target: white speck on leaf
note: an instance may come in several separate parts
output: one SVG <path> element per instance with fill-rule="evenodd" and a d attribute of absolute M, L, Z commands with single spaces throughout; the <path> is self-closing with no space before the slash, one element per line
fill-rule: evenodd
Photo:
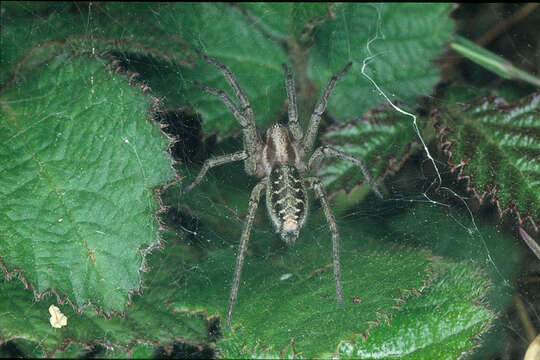
<path fill-rule="evenodd" d="M 54 305 L 50 305 L 49 309 L 48 309 L 51 316 L 49 320 L 52 327 L 56 328 L 60 328 L 67 325 L 67 317 L 61 312 L 59 308 Z"/>
<path fill-rule="evenodd" d="M 288 279 L 292 277 L 294 275 L 290 273 L 286 273 L 286 274 L 281 275 L 280 280 L 283 281 Z"/>

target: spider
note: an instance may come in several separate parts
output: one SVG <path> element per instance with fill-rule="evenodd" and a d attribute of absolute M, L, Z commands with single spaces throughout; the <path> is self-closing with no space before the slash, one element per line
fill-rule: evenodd
<path fill-rule="evenodd" d="M 288 126 L 274 124 L 266 132 L 266 138 L 263 143 L 257 132 L 253 112 L 247 98 L 229 68 L 202 52 L 196 51 L 205 60 L 220 70 L 233 91 L 238 101 L 238 107 L 223 90 L 208 87 L 195 82 L 198 87 L 208 94 L 218 96 L 242 126 L 244 150 L 237 152 L 207 159 L 193 182 L 183 190 L 185 194 L 201 182 L 208 170 L 216 166 L 238 161 L 244 161 L 246 174 L 262 179 L 251 191 L 248 207 L 248 212 L 240 240 L 230 297 L 226 328 L 230 328 L 233 309 L 236 301 L 244 259 L 250 233 L 261 196 L 265 192 L 267 210 L 276 231 L 288 245 L 293 246 L 308 215 L 308 204 L 307 189 L 312 187 L 320 201 L 332 235 L 333 247 L 333 269 L 338 305 L 343 307 L 343 298 L 340 274 L 339 239 L 338 229 L 319 178 L 307 175 L 318 167 L 323 157 L 328 156 L 337 157 L 351 162 L 360 168 L 366 180 L 378 197 L 382 197 L 362 160 L 326 145 L 321 146 L 313 150 L 321 117 L 326 108 L 327 101 L 337 82 L 351 67 L 352 61 L 330 79 L 310 118 L 308 128 L 304 134 L 298 122 L 294 78 L 286 64 L 282 64 L 285 74 L 285 82 L 288 101 Z M 312 153 L 307 162 L 306 157 Z"/>

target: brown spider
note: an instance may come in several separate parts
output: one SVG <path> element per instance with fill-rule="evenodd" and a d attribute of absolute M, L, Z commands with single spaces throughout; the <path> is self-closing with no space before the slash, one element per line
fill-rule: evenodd
<path fill-rule="evenodd" d="M 329 207 L 320 179 L 315 176 L 305 176 L 317 167 L 324 156 L 333 156 L 352 162 L 360 168 L 365 178 L 377 196 L 382 197 L 363 162 L 357 158 L 328 146 L 321 146 L 314 151 L 306 164 L 305 157 L 312 152 L 321 118 L 326 108 L 327 101 L 336 83 L 351 67 L 351 61 L 339 72 L 332 77 L 326 87 L 311 116 L 305 136 L 298 122 L 294 81 L 290 70 L 283 64 L 286 75 L 286 88 L 288 100 L 288 127 L 276 124 L 267 129 L 265 142 L 261 141 L 256 129 L 253 111 L 248 100 L 231 71 L 215 59 L 197 51 L 209 63 L 220 69 L 238 100 L 238 107 L 224 91 L 207 87 L 196 82 L 195 84 L 207 93 L 218 96 L 239 122 L 242 127 L 244 138 L 244 150 L 226 155 L 214 157 L 206 160 L 195 181 L 184 189 L 184 193 L 188 192 L 202 180 L 208 170 L 214 166 L 244 160 L 246 174 L 263 179 L 253 189 L 249 200 L 248 213 L 241 237 L 232 286 L 226 328 L 230 328 L 232 313 L 237 296 L 242 267 L 250 233 L 262 193 L 266 190 L 266 203 L 268 212 L 276 230 L 288 245 L 293 245 L 307 217 L 308 211 L 308 201 L 306 189 L 312 187 L 321 203 L 332 234 L 333 246 L 333 265 L 338 305 L 344 305 L 340 279 L 339 234 L 334 217 Z"/>

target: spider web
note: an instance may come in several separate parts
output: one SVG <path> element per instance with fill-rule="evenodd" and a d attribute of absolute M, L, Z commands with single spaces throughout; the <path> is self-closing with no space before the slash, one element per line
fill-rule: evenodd
<path fill-rule="evenodd" d="M 367 54 L 364 59 L 353 59 L 362 65 L 362 74 L 371 84 L 374 91 L 381 95 L 381 102 L 387 102 L 395 111 L 410 117 L 410 125 L 414 130 L 420 142 L 425 157 L 414 181 L 423 180 L 425 189 L 416 194 L 403 194 L 385 199 L 382 205 L 366 208 L 362 207 L 348 213 L 336 213 L 338 226 L 344 226 L 363 217 L 369 218 L 384 217 L 405 205 L 415 204 L 437 210 L 462 229 L 462 233 L 453 234 L 467 239 L 471 243 L 470 260 L 478 261 L 482 258 L 508 292 L 512 291 L 510 276 L 508 270 L 495 259 L 492 248 L 497 246 L 493 240 L 488 241 L 477 225 L 478 220 L 469 204 L 471 199 L 452 190 L 447 184 L 455 182 L 455 174 L 450 173 L 446 164 L 436 162 L 419 129 L 417 115 L 393 103 L 388 94 L 394 93 L 393 89 L 382 85 L 369 72 L 370 67 L 377 62 L 385 62 L 386 53 L 373 53 L 369 45 L 385 41 L 384 26 L 381 17 L 381 11 L 385 5 L 376 5 L 377 18 L 369 27 L 374 30 L 372 36 L 365 45 Z M 253 179 L 246 181 L 242 164 L 230 164 L 218 169 L 213 169 L 207 175 L 208 179 L 193 195 L 193 201 L 187 207 L 183 199 L 178 199 L 178 206 L 183 210 L 182 214 L 196 218 L 196 223 L 180 225 L 188 234 L 191 244 L 202 251 L 212 251 L 217 247 L 236 248 L 238 241 L 236 235 L 243 225 L 248 194 L 257 181 Z M 282 246 L 276 247 L 276 236 L 266 215 L 264 199 L 260 203 L 257 218 L 252 233 L 249 245 L 251 256 L 269 258 L 283 250 Z M 256 112 L 259 127 L 273 119 L 265 119 L 266 114 L 275 113 L 275 104 L 263 98 L 275 96 L 276 89 L 271 85 L 265 84 L 261 100 L 263 111 Z M 215 155 L 229 153 L 242 147 L 237 139 L 222 138 L 218 135 L 218 142 L 215 149 L 208 151 Z M 308 233 L 328 233 L 327 224 L 320 218 L 316 221 L 309 221 L 304 230 Z M 284 282 L 291 276 L 294 268 L 290 272 L 278 273 L 268 277 L 268 286 L 277 279 Z M 447 220 L 440 215 L 426 218 L 443 228 L 447 226 Z M 323 248 L 327 248 L 330 241 L 329 235 L 304 241 L 315 241 Z M 224 193 L 241 193 L 242 201 L 231 201 Z M 192 179 L 198 168 L 184 168 L 183 172 L 189 173 Z M 230 41 L 216 42 L 214 46 L 228 48 Z M 243 81 L 244 73 L 236 73 L 240 83 L 249 85 L 250 81 Z M 414 217 L 416 207 L 405 211 L 409 219 Z M 260 16 L 263 20 L 275 16 L 269 11 Z M 213 49 L 201 41 L 200 47 L 209 52 Z M 312 208 L 314 212 L 319 208 L 318 202 L 312 199 Z M 214 107 L 221 109 L 225 108 L 218 101 Z M 258 31 L 258 25 L 254 22 L 252 31 Z M 195 265 L 190 271 L 202 271 Z M 218 228 L 208 228 L 208 224 L 218 225 Z M 446 99 L 434 99 L 440 103 L 445 103 Z M 222 81 L 220 88 L 228 90 Z M 285 92 L 281 88 L 277 90 L 283 96 Z M 222 76 L 214 70 L 214 77 Z M 232 33 L 231 38 L 242 36 Z M 344 38 L 350 38 L 355 35 L 351 33 Z M 276 80 L 282 82 L 281 73 Z M 184 78 L 184 82 L 189 84 L 190 79 Z M 338 64 L 344 59 L 334 59 Z M 435 176 L 425 175 L 435 172 Z M 255 109 L 257 99 L 253 100 Z M 437 246 L 433 250 L 437 255 Z M 304 119 L 304 129 L 307 124 Z"/>
<path fill-rule="evenodd" d="M 442 185 L 443 183 L 442 176 L 436 161 L 432 156 L 428 147 L 419 129 L 416 115 L 406 111 L 392 102 L 383 89 L 379 86 L 375 80 L 365 72 L 371 61 L 375 61 L 378 56 L 384 57 L 383 53 L 373 54 L 369 45 L 376 41 L 384 41 L 385 38 L 382 30 L 381 9 L 381 5 L 375 7 L 377 10 L 377 17 L 376 30 L 374 36 L 366 44 L 366 49 L 369 56 L 362 60 L 362 75 L 368 79 L 377 91 L 394 110 L 410 117 L 412 125 L 421 143 L 425 155 L 435 170 L 436 176 L 426 189 L 421 195 L 430 204 L 440 207 L 445 210 L 453 205 L 437 201 L 432 199 L 429 194 L 433 191 L 436 192 L 446 191 L 459 200 L 466 209 L 470 220 L 469 226 L 452 217 L 458 224 L 466 230 L 466 234 L 473 241 L 480 241 L 482 245 L 486 258 L 506 286 L 510 287 L 509 279 L 505 278 L 493 260 L 488 246 L 482 234 L 478 228 L 473 213 L 469 207 L 466 199 L 451 189 Z M 415 202 L 422 200 L 410 199 L 401 199 L 397 201 L 408 201 Z M 395 199 L 387 199 L 390 201 L 396 201 Z"/>
<path fill-rule="evenodd" d="M 379 95 L 380 103 L 387 103 L 395 112 L 408 116 L 421 146 L 421 152 L 414 158 L 420 165 L 407 162 L 397 175 L 387 178 L 389 187 L 416 189 L 393 194 L 380 202 L 370 199 L 346 211 L 334 210 L 338 227 L 344 229 L 343 236 L 352 236 L 346 229 L 355 223 L 376 219 L 394 232 L 386 238 L 375 232 L 378 241 L 407 245 L 410 238 L 424 235 L 437 242 L 436 234 L 444 235 L 446 229 L 451 223 L 454 236 L 466 239 L 472 245 L 456 261 L 482 262 L 505 291 L 512 293 L 512 272 L 504 261 L 504 246 L 497 244 L 491 235 L 486 235 L 485 227 L 493 227 L 493 221 L 485 213 L 493 210 L 477 209 L 476 200 L 463 191 L 445 162 L 439 162 L 435 149 L 425 142 L 418 121 L 422 116 L 391 101 L 400 97 L 392 94 L 399 93 L 392 85 L 382 82 L 371 69 L 377 62 L 384 63 L 390 54 L 373 50 L 373 44 L 385 42 L 385 26 L 381 14 L 387 4 L 373 5 L 377 15 L 369 25 L 370 37 L 364 46 L 366 57 L 358 59 L 343 59 L 330 50 L 328 54 L 329 62 L 340 64 L 348 60 L 353 60 L 361 65 L 361 73 L 372 91 Z M 209 67 L 198 74 L 199 69 L 183 64 L 179 66 L 152 53 L 127 55 L 131 62 L 123 64 L 130 70 L 141 73 L 139 80 L 150 85 L 154 94 L 158 94 L 165 105 L 164 113 L 182 114 L 176 118 L 184 125 L 178 125 L 189 135 L 180 138 L 185 142 L 193 141 L 194 147 L 178 145 L 179 159 L 195 156 L 198 163 L 208 157 L 238 151 L 242 146 L 239 136 L 239 128 L 235 122 L 214 120 L 226 118 L 224 106 L 217 100 L 208 110 L 204 105 L 207 96 L 191 90 L 194 78 L 203 83 L 228 90 L 219 73 Z M 186 198 L 176 194 L 169 194 L 169 203 L 179 211 L 168 225 L 165 247 L 184 240 L 196 255 L 202 258 L 217 249 L 237 247 L 240 230 L 243 226 L 250 191 L 258 181 L 246 176 L 241 162 L 210 170 L 205 181 Z M 278 118 L 284 108 L 275 105 L 284 103 L 283 75 L 280 68 L 264 78 L 264 82 L 254 77 L 252 69 L 236 65 L 236 75 L 256 110 L 257 125 L 263 128 L 270 123 L 283 120 Z M 283 34 L 272 30 L 275 13 L 269 9 L 255 14 L 254 20 L 241 28 L 230 28 L 226 37 L 208 43 L 202 30 L 193 31 L 191 37 L 179 40 L 211 53 L 214 48 L 224 53 L 223 62 L 230 60 L 234 67 L 235 57 L 245 57 L 254 51 L 247 41 L 235 41 L 230 39 L 245 39 L 245 32 L 264 33 L 272 39 L 280 39 Z M 249 257 L 270 259 L 277 254 L 297 250 L 285 248 L 278 240 L 267 216 L 263 197 L 260 204 L 249 244 Z M 92 55 L 110 55 L 120 58 L 124 49 L 99 50 L 94 41 L 102 35 L 101 9 L 96 11 L 97 4 L 90 2 L 87 6 L 84 24 L 84 40 Z M 301 242 L 313 241 L 322 249 L 328 249 L 331 241 L 328 226 L 322 217 L 318 201 L 312 198 L 310 211 L 313 219 L 308 221 Z M 213 130 L 203 129 L 204 137 L 202 142 L 193 139 L 198 136 L 196 122 L 186 120 L 193 114 L 183 108 L 184 104 L 194 104 L 194 111 L 201 113 L 206 126 L 211 122 Z M 451 243 L 444 239 L 444 247 L 424 240 L 410 244 L 428 248 L 436 255 L 449 256 Z M 172 15 L 156 12 L 153 19 L 160 28 L 168 28 L 174 34 Z M 292 267 L 289 272 L 277 271 L 268 277 L 268 286 L 277 281 L 286 281 L 295 275 Z M 182 265 L 181 273 L 195 273 L 205 277 L 205 270 L 195 261 Z M 145 280 L 145 287 L 150 287 L 159 280 L 152 277 L 152 271 L 158 273 L 169 265 L 156 263 Z M 188 179 L 194 179 L 199 167 L 180 165 L 180 174 Z M 187 285 L 190 276 L 184 276 L 172 285 L 180 289 Z M 111 21 L 120 23 L 121 13 L 105 12 Z M 446 97 L 432 97 L 435 103 L 443 105 L 452 103 Z M 183 56 L 180 51 L 170 50 L 169 57 L 177 60 Z M 213 283 L 209 278 L 208 283 L 229 292 L 227 285 Z M 165 43 L 176 37 L 163 33 L 162 37 Z M 344 38 L 351 39 L 356 35 L 351 28 Z M 119 33 L 134 31 L 123 24 Z M 329 77 L 329 69 L 321 71 L 326 82 Z M 92 92 L 95 79 L 91 78 L 87 80 Z M 396 219 L 396 224 L 385 223 L 384 219 Z M 394 240 L 395 233 L 403 235 L 404 239 Z M 257 88 L 256 96 L 250 98 L 250 93 Z M 170 86 L 171 82 L 179 82 L 178 86 Z M 417 92 L 413 97 L 426 96 Z M 341 91 L 338 85 L 333 95 Z M 325 234 L 315 238 L 312 234 Z M 51 18 L 51 28 L 56 26 Z M 255 54 L 255 58 L 267 56 Z M 303 129 L 307 125 L 304 116 Z M 191 91 L 194 95 L 183 95 Z M 200 112 L 197 107 L 202 104 Z"/>
<path fill-rule="evenodd" d="M 435 242 L 441 240 L 433 236 L 437 232 L 442 235 L 449 222 L 455 225 L 453 235 L 465 239 L 470 243 L 468 255 L 457 257 L 458 261 L 471 260 L 485 265 L 500 284 L 499 290 L 509 293 L 513 291 L 511 276 L 506 265 L 500 263 L 504 258 L 500 245 L 489 235 L 479 227 L 478 222 L 486 223 L 486 219 L 479 219 L 470 204 L 477 201 L 461 187 L 462 195 L 449 186 L 456 185 L 456 175 L 450 172 L 447 164 L 435 159 L 421 133 L 418 123 L 418 115 L 399 106 L 391 100 L 389 94 L 395 93 L 391 87 L 379 85 L 378 80 L 369 73 L 370 66 L 378 62 L 385 62 L 386 52 L 374 53 L 370 46 L 375 43 L 385 41 L 384 26 L 380 14 L 384 5 L 374 6 L 378 16 L 371 25 L 372 35 L 365 45 L 366 57 L 362 59 L 351 59 L 362 65 L 361 73 L 370 83 L 373 91 L 379 94 L 382 102 L 386 102 L 396 112 L 410 117 L 410 125 L 414 130 L 422 149 L 422 154 L 425 158 L 420 160 L 422 165 L 408 181 L 416 183 L 421 180 L 424 189 L 416 193 L 398 194 L 385 199 L 382 203 L 371 207 L 369 201 L 347 213 L 336 212 L 338 227 L 357 222 L 361 219 L 383 218 L 398 211 L 405 210 L 409 219 L 414 218 L 419 205 L 437 213 L 433 216 L 426 215 L 425 210 L 418 218 L 418 225 L 422 230 L 422 224 L 429 221 L 433 227 L 426 228 L 425 234 Z M 265 212 L 264 198 L 262 199 L 249 245 L 253 255 L 271 258 L 276 252 L 275 246 L 271 245 L 276 239 Z M 216 192 L 228 192 L 230 184 L 240 184 L 239 173 L 243 172 L 242 166 L 227 165 L 227 169 L 215 169 L 208 174 L 209 182 L 218 182 Z M 214 203 L 209 206 L 223 206 L 221 211 L 214 209 L 222 215 L 220 223 L 234 224 L 237 229 L 241 228 L 244 221 L 245 206 L 231 207 Z M 227 238 L 222 231 L 210 231 L 197 234 L 200 241 L 211 243 L 220 242 L 234 248 L 238 241 L 234 238 Z M 320 218 L 316 221 L 308 221 L 305 231 L 309 233 L 328 233 L 328 225 Z M 444 247 L 424 241 L 423 245 L 432 248 L 434 253 L 449 255 L 451 245 L 446 243 L 446 250 L 441 251 Z M 292 276 L 293 272 L 284 272 L 269 276 L 269 286 L 271 281 L 285 281 Z M 331 239 L 327 236 L 319 238 L 300 238 L 300 241 L 316 241 L 322 247 Z M 204 188 L 195 195 L 202 201 L 214 192 Z M 442 105 L 450 102 L 442 97 L 433 100 Z M 247 193 L 257 182 L 252 182 L 244 188 Z M 312 200 L 313 212 L 319 207 L 317 200 Z M 271 104 L 267 102 L 266 107 L 267 113 L 272 113 Z M 345 59 L 339 58 L 331 61 L 342 63 Z M 351 38 L 355 34 L 349 33 L 344 38 Z M 217 154 L 228 153 L 224 149 Z M 232 185 L 231 192 L 238 188 Z M 418 205 L 410 208 L 411 203 Z M 273 15 L 268 11 L 268 18 Z M 417 93 L 418 97 L 426 94 Z M 340 91 L 338 85 L 336 92 Z M 264 14 L 259 16 L 264 19 Z"/>
<path fill-rule="evenodd" d="M 366 72 L 370 63 L 384 58 L 385 53 L 373 53 L 370 46 L 373 42 L 385 40 L 381 15 L 381 10 L 384 4 L 375 5 L 377 12 L 377 20 L 374 35 L 366 44 L 367 55 L 362 61 L 362 75 L 369 80 L 378 93 L 395 111 L 410 117 L 412 126 L 421 144 L 425 160 L 431 164 L 436 175 L 431 182 L 426 178 L 427 188 L 417 196 L 406 198 L 389 198 L 384 200 L 390 202 L 405 202 L 427 204 L 444 211 L 458 225 L 463 229 L 462 235 L 467 237 L 471 242 L 480 244 L 480 250 L 484 255 L 487 266 L 491 268 L 491 272 L 499 279 L 501 285 L 511 294 L 514 290 L 511 279 L 507 276 L 510 274 L 499 266 L 499 262 L 494 260 L 491 249 L 499 246 L 492 242 L 488 243 L 478 226 L 476 217 L 469 205 L 471 200 L 475 202 L 474 197 L 461 195 L 445 185 L 442 178 L 448 176 L 452 178 L 456 176 L 447 172 L 448 165 L 434 159 L 418 127 L 418 116 L 412 112 L 406 111 L 391 100 L 387 94 L 392 92 L 391 88 L 384 89 Z M 509 329 L 525 343 L 529 341 L 512 324 L 508 324 Z M 457 201 L 437 200 L 433 198 L 441 199 L 441 192 L 447 193 Z M 444 104 L 446 100 L 440 99 L 434 99 L 440 104 Z M 453 215 L 460 212 L 467 217 Z"/>

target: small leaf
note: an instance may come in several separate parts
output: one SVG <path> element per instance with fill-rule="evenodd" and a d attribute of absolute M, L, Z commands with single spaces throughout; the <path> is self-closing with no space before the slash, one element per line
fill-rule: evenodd
<path fill-rule="evenodd" d="M 37 69 L 2 93 L 0 120 L 0 241 L 0 257 L 8 278 L 16 272 L 34 289 L 37 298 L 50 289 L 61 298 L 67 297 L 78 309 L 90 303 L 106 313 L 123 311 L 131 293 L 140 287 L 140 272 L 144 265 L 144 249 L 157 244 L 159 224 L 152 214 L 160 209 L 152 189 L 171 181 L 175 177 L 167 150 L 169 142 L 155 123 L 149 121 L 156 102 L 136 87 L 130 85 L 127 76 L 111 73 L 100 58 L 72 57 L 64 55 Z"/>
<path fill-rule="evenodd" d="M 537 229 L 540 223 L 540 162 L 537 161 L 540 154 L 540 94 L 536 93 L 509 106 L 502 98 L 482 98 L 466 106 L 446 112 L 440 111 L 434 114 L 440 145 L 449 156 L 448 161 L 453 171 L 459 170 L 459 178 L 467 178 L 469 187 L 481 201 L 488 193 L 497 205 L 501 214 L 509 210 L 517 213 L 520 222 L 529 219 Z"/>

